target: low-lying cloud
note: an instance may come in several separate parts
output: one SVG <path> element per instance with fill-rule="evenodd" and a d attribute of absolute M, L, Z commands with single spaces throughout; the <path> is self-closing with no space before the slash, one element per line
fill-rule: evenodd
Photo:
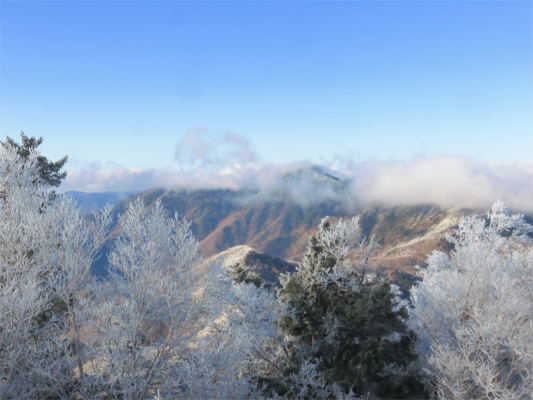
<path fill-rule="evenodd" d="M 458 207 L 487 208 L 498 199 L 515 208 L 530 212 L 533 210 L 533 164 L 501 164 L 485 163 L 462 157 L 441 157 L 431 158 L 419 156 L 407 162 L 377 162 L 360 165 L 346 171 L 346 175 L 354 181 L 353 192 L 364 202 L 376 201 L 393 204 L 435 203 L 445 207 L 460 206 Z"/>
<path fill-rule="evenodd" d="M 254 158 L 246 163 L 236 163 L 206 170 L 174 168 L 145 170 L 122 168 L 100 169 L 96 166 L 85 170 L 69 172 L 61 190 L 78 190 L 90 192 L 141 190 L 157 187 L 173 189 L 227 188 L 234 189 L 249 188 L 262 191 L 266 195 L 273 192 L 285 192 L 300 204 L 310 204 L 328 200 L 340 201 L 347 206 L 372 202 L 378 202 L 391 205 L 433 203 L 446 207 L 460 207 L 487 208 L 497 200 L 503 201 L 515 210 L 532 213 L 533 209 L 533 164 L 508 163 L 504 164 L 485 163 L 462 157 L 433 157 L 418 156 L 409 161 L 400 161 L 353 163 L 342 168 L 333 169 L 327 166 L 321 166 L 322 170 L 340 178 L 345 182 L 337 182 L 324 177 L 318 186 L 315 181 L 321 176 L 309 169 L 315 164 L 307 162 L 298 162 L 280 165 L 257 162 Z M 200 146 L 195 147 L 200 154 L 210 154 Z"/>
<path fill-rule="evenodd" d="M 431 203 L 446 207 L 487 208 L 499 199 L 518 211 L 533 212 L 533 164 L 507 163 L 496 164 L 478 161 L 467 157 L 451 156 L 430 157 L 419 155 L 408 161 L 389 161 L 353 162 L 339 157 L 336 161 L 337 168 L 327 165 L 318 166 L 306 161 L 283 164 L 266 163 L 259 160 L 247 138 L 233 132 L 212 132 L 203 127 L 187 131 L 175 148 L 176 167 L 163 169 L 102 168 L 94 164 L 84 170 L 70 171 L 61 187 L 63 191 L 78 190 L 90 192 L 146 190 L 151 188 L 184 189 L 190 190 L 223 188 L 238 189 L 248 188 L 260 191 L 263 196 L 273 196 L 280 199 L 279 193 L 284 193 L 300 204 L 308 205 L 330 200 L 339 202 L 348 209 L 372 202 L 377 202 L 390 205 Z M 345 165 L 338 168 L 339 161 Z"/>

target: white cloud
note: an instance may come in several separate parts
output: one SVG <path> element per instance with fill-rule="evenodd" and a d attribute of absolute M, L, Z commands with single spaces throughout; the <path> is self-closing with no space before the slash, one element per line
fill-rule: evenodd
<path fill-rule="evenodd" d="M 213 145 L 208 144 L 201 135 L 209 131 L 205 128 L 189 129 L 183 138 L 176 147 L 175 156 L 176 160 L 185 159 L 204 159 L 213 151 Z"/>
<path fill-rule="evenodd" d="M 305 161 L 281 165 L 256 162 L 228 165 L 218 170 L 209 171 L 173 169 L 147 170 L 120 168 L 100 169 L 96 166 L 86 170 L 69 172 L 66 181 L 61 185 L 62 190 L 78 190 L 96 192 L 111 190 L 142 190 L 155 187 L 196 189 L 201 188 L 252 188 L 268 192 L 282 190 L 290 194 L 294 200 L 304 204 L 316 203 L 327 199 L 340 201 L 349 206 L 357 203 L 380 202 L 387 204 L 406 204 L 435 203 L 445 207 L 459 206 L 487 208 L 497 200 L 502 200 L 514 209 L 529 212 L 533 212 L 533 164 L 506 163 L 502 164 L 485 163 L 461 157 L 441 157 L 431 158 L 419 156 L 407 162 L 400 161 L 356 163 L 334 170 L 324 166 L 324 170 L 352 182 L 346 191 L 338 191 L 338 185 L 326 182 L 317 187 L 309 174 L 294 174 L 291 180 L 281 178 L 287 173 L 309 168 L 312 164 Z"/>
<path fill-rule="evenodd" d="M 376 162 L 363 165 L 343 171 L 353 182 L 353 193 L 365 202 L 376 201 L 392 204 L 435 203 L 445 207 L 458 206 L 487 208 L 497 200 L 501 200 L 513 207 L 531 212 L 533 208 L 533 164 L 498 164 L 484 163 L 462 157 L 441 157 L 431 158 L 419 156 L 408 162 Z"/>
<path fill-rule="evenodd" d="M 174 160 L 178 163 L 179 170 L 191 170 L 201 168 L 212 170 L 218 170 L 236 163 L 252 163 L 256 160 L 256 156 L 248 139 L 243 136 L 236 133 L 229 132 L 223 133 L 212 132 L 204 128 L 198 128 L 187 131 L 176 147 Z"/>
<path fill-rule="evenodd" d="M 388 204 L 409 204 L 434 203 L 446 207 L 456 206 L 460 207 L 487 208 L 497 200 L 503 201 L 513 208 L 528 212 L 533 212 L 533 164 L 507 163 L 493 164 L 457 156 L 445 156 L 437 157 L 417 156 L 408 161 L 373 161 L 358 163 L 339 156 L 335 161 L 336 168 L 325 165 L 320 168 L 351 182 L 345 185 L 326 180 L 317 186 L 311 173 L 296 173 L 301 169 L 307 170 L 314 165 L 306 161 L 283 164 L 273 164 L 259 161 L 248 139 L 238 134 L 229 132 L 212 132 L 203 127 L 187 131 L 177 145 L 175 151 L 176 168 L 135 170 L 116 166 L 105 168 L 94 165 L 82 170 L 69 172 L 61 190 L 80 190 L 88 192 L 142 190 L 156 187 L 197 189 L 202 188 L 248 188 L 260 190 L 265 196 L 274 191 L 282 191 L 289 194 L 294 200 L 304 205 L 329 200 L 339 201 L 348 208 L 362 203 L 377 202 Z M 292 171 L 290 180 L 282 177 Z"/>

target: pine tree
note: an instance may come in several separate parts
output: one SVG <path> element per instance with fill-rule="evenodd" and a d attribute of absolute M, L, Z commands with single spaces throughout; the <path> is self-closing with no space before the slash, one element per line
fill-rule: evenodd
<path fill-rule="evenodd" d="M 423 388 L 415 377 L 416 354 L 412 348 L 415 338 L 406 325 L 408 314 L 405 302 L 398 299 L 399 289 L 385 280 L 365 271 L 368 259 L 375 246 L 372 240 L 368 242 L 362 241 L 357 218 L 332 224 L 326 217 L 321 223 L 317 234 L 309 238 L 307 254 L 295 273 L 283 275 L 281 279 L 282 286 L 277 295 L 285 310 L 278 321 L 279 328 L 288 338 L 286 346 L 287 356 L 283 380 L 278 385 L 290 398 L 295 374 L 307 363 L 313 362 L 328 384 L 338 386 L 345 394 L 352 390 L 359 395 L 367 393 L 387 398 L 424 397 Z"/>
<path fill-rule="evenodd" d="M 229 266 L 228 270 L 229 276 L 235 283 L 239 283 L 252 284 L 258 288 L 262 285 L 268 289 L 272 285 L 265 284 L 259 274 L 255 272 L 250 270 L 250 268 L 238 262 Z"/>
<path fill-rule="evenodd" d="M 37 166 L 39 171 L 40 183 L 52 187 L 58 187 L 62 180 L 66 178 L 67 172 L 61 172 L 61 170 L 67 162 L 68 156 L 65 156 L 59 160 L 54 162 L 44 156 L 39 154 L 37 157 Z M 13 139 L 7 136 L 5 142 L 0 141 L 0 145 L 5 148 L 9 146 L 15 149 L 17 153 L 23 160 L 27 160 L 30 154 L 38 148 L 43 142 L 42 136 L 37 139 L 34 137 L 29 138 L 21 131 L 21 144 L 16 143 Z"/>

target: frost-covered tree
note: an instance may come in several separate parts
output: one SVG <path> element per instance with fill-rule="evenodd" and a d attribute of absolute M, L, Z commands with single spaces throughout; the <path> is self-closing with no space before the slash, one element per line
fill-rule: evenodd
<path fill-rule="evenodd" d="M 407 313 L 406 304 L 398 298 L 399 289 L 380 278 L 366 271 L 367 261 L 375 246 L 372 240 L 368 242 L 362 239 L 357 218 L 332 224 L 326 217 L 321 223 L 317 233 L 309 238 L 307 254 L 295 273 L 280 276 L 282 287 L 278 292 L 279 299 L 284 309 L 278 321 L 279 329 L 286 337 L 285 350 L 287 355 L 279 360 L 277 368 L 264 381 L 279 394 L 294 398 L 322 398 L 312 391 L 302 394 L 301 373 L 320 375 L 310 381 L 325 383 L 332 398 L 340 398 L 340 393 L 352 392 L 359 395 L 369 393 L 390 398 L 405 398 L 422 395 L 420 385 L 414 376 L 416 356 L 412 348 L 413 336 L 406 326 Z"/>
<path fill-rule="evenodd" d="M 111 268 L 109 280 L 91 286 L 92 296 L 85 301 L 88 346 L 93 350 L 91 361 L 87 364 L 86 395 L 95 396 L 104 393 L 114 398 L 145 399 L 156 395 L 160 398 L 242 398 L 248 391 L 248 381 L 243 376 L 247 368 L 251 368 L 257 356 L 254 352 L 273 325 L 268 313 L 273 300 L 270 294 L 251 284 L 233 284 L 219 264 L 203 263 L 199 255 L 199 244 L 190 231 L 190 223 L 176 217 L 167 218 L 159 201 L 150 211 L 145 210 L 142 200 L 130 204 L 126 213 L 119 217 L 121 233 L 109 258 Z"/>
<path fill-rule="evenodd" d="M 82 220 L 71 201 L 53 197 L 50 187 L 40 179 L 40 155 L 32 146 L 25 155 L 20 155 L 17 147 L 5 143 L 0 149 L 0 261 L 0 365 L 2 376 L 0 384 L 0 397 L 5 398 L 70 398 L 76 384 L 74 367 L 81 356 L 78 333 L 79 325 L 76 312 L 81 288 L 92 261 L 102 242 L 108 218 L 106 213 L 91 225 Z M 73 350 L 71 338 L 75 344 Z"/>
<path fill-rule="evenodd" d="M 73 349 L 69 351 L 72 359 L 76 362 L 77 373 L 81 381 L 84 377 L 85 348 L 81 338 L 84 323 L 81 305 L 86 295 L 88 281 L 91 267 L 104 243 L 111 221 L 109 205 L 100 212 L 93 214 L 93 219 L 89 221 L 81 216 L 72 199 L 67 198 L 57 202 L 46 208 L 46 212 L 50 219 L 51 224 L 49 232 L 55 239 L 55 245 L 53 253 L 53 262 L 54 268 L 47 275 L 46 281 L 50 288 L 53 298 L 53 304 L 60 304 L 64 311 L 63 317 L 67 319 L 64 335 L 72 338 Z"/>
<path fill-rule="evenodd" d="M 210 270 L 202 279 L 199 263 L 198 243 L 191 235 L 188 224 L 176 219 L 167 219 L 159 202 L 151 211 L 146 211 L 142 200 L 130 204 L 126 213 L 118 218 L 122 231 L 109 258 L 110 266 L 110 280 L 91 286 L 92 298 L 86 301 L 87 336 L 93 353 L 89 367 L 92 381 L 88 379 L 86 389 L 104 393 L 114 397 L 130 399 L 143 399 L 155 394 L 157 389 L 163 398 L 184 394 L 192 389 L 188 381 L 182 378 L 188 373 L 180 370 L 191 361 L 188 351 L 202 326 L 203 317 L 210 311 L 205 294 L 211 282 Z"/>
<path fill-rule="evenodd" d="M 522 215 L 511 215 L 502 203 L 497 202 L 488 213 L 488 221 L 479 217 L 462 218 L 455 236 L 447 237 L 455 247 L 449 256 L 437 251 L 428 257 L 428 268 L 419 271 L 423 280 L 412 288 L 413 317 L 412 323 L 421 340 L 418 350 L 427 372 L 430 386 L 439 399 L 531 399 L 533 392 L 533 251 L 531 237 L 533 227 L 525 222 Z"/>
<path fill-rule="evenodd" d="M 67 172 L 65 171 L 61 171 L 67 161 L 68 157 L 66 156 L 55 162 L 40 154 L 35 155 L 37 148 L 43 143 L 43 138 L 28 137 L 21 131 L 21 144 L 19 144 L 10 137 L 6 137 L 5 142 L 0 141 L 0 146 L 11 149 L 16 151 L 17 155 L 24 161 L 29 160 L 30 154 L 34 154 L 30 157 L 35 160 L 31 161 L 35 163 L 38 170 L 38 178 L 41 184 L 49 186 L 58 187 L 62 180 L 66 178 Z"/>
<path fill-rule="evenodd" d="M 39 153 L 31 145 L 27 154 L 20 155 L 17 147 L 5 143 L 0 149 L 0 339 L 0 397 L 7 399 L 37 398 L 42 399 L 102 398 L 141 399 L 153 398 L 238 399 L 250 394 L 250 373 L 261 364 L 269 342 L 275 333 L 276 303 L 274 295 L 263 287 L 252 284 L 233 282 L 219 264 L 203 263 L 199 256 L 199 244 L 190 232 L 190 224 L 177 218 L 166 218 L 160 203 L 148 211 L 141 202 L 131 204 L 127 213 L 119 218 L 122 231 L 110 256 L 111 271 L 109 281 L 88 283 L 90 266 L 104 242 L 110 221 L 110 208 L 93 215 L 93 219 L 81 218 L 72 200 L 55 196 L 48 185 L 40 179 Z"/>
<path fill-rule="evenodd" d="M 320 361 L 315 360 L 314 362 L 307 360 L 302 363 L 299 370 L 289 375 L 290 379 L 290 389 L 282 396 L 275 391 L 269 395 L 264 394 L 269 390 L 265 383 L 261 388 L 257 383 L 252 386 L 249 398 L 255 400 L 280 400 L 297 399 L 301 400 L 310 399 L 324 399 L 347 400 L 369 400 L 369 395 L 356 396 L 354 392 L 350 389 L 347 394 L 337 385 L 328 383 L 325 378 L 323 372 L 318 371 L 317 367 L 320 365 Z"/>

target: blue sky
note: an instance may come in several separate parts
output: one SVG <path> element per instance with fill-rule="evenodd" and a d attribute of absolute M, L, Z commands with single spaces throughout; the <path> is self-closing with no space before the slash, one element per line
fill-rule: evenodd
<path fill-rule="evenodd" d="M 107 169 L 183 169 L 184 158 L 175 153 L 193 131 L 201 143 L 218 149 L 189 149 L 188 167 L 207 168 L 209 163 L 190 161 L 216 152 L 219 160 L 244 149 L 253 155 L 253 162 L 285 164 L 304 160 L 340 167 L 342 163 L 409 162 L 421 154 L 430 158 L 461 156 L 483 163 L 532 163 L 533 144 L 533 3 L 529 1 L 264 1 L 260 2 L 104 1 L 2 1 L 0 8 L 0 135 L 16 137 L 21 130 L 31 136 L 44 136 L 43 153 L 53 159 L 69 154 L 68 171 Z M 224 139 L 229 136 L 239 138 L 239 144 Z"/>

